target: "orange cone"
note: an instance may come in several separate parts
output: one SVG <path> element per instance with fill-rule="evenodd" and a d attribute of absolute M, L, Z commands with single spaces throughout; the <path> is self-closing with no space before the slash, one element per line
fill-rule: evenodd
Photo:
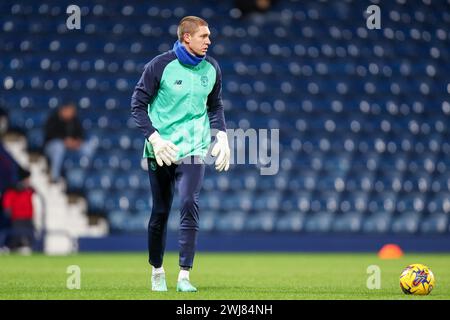
<path fill-rule="evenodd" d="M 378 253 L 379 258 L 382 259 L 398 259 L 402 257 L 403 256 L 403 252 L 401 248 L 398 245 L 394 244 L 387 244 L 382 247 Z"/>

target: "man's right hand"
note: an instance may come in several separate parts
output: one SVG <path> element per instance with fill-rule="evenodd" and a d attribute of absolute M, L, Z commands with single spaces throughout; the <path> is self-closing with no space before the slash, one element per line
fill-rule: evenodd
<path fill-rule="evenodd" d="M 177 152 L 179 151 L 178 147 L 171 142 L 162 138 L 156 130 L 148 139 L 148 140 L 152 145 L 156 161 L 159 166 L 163 166 L 165 164 L 169 166 L 176 161 Z"/>
<path fill-rule="evenodd" d="M 77 150 L 80 148 L 81 144 L 81 140 L 79 139 L 69 137 L 64 139 L 64 143 L 67 148 L 71 150 Z"/>

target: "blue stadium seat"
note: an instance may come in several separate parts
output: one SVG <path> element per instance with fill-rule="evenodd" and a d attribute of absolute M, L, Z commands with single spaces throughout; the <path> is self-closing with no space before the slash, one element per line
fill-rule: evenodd
<path fill-rule="evenodd" d="M 319 213 L 309 214 L 306 218 L 305 226 L 305 230 L 309 232 L 321 233 L 325 232 L 329 232 L 332 226 L 334 215 L 333 213 L 329 212 L 321 212 Z"/>
<path fill-rule="evenodd" d="M 336 232 L 358 232 L 361 230 L 362 220 L 362 213 L 360 212 L 349 212 L 344 214 L 340 215 L 335 218 L 333 223 L 332 230 Z"/>
<path fill-rule="evenodd" d="M 425 234 L 440 234 L 445 233 L 448 229 L 448 214 L 444 214 L 440 213 L 442 214 L 433 214 L 429 216 L 422 222 L 421 223 L 420 227 L 420 231 Z"/>
<path fill-rule="evenodd" d="M 88 207 L 89 211 L 95 213 L 100 214 L 104 214 L 105 212 L 105 202 L 107 198 L 107 193 L 104 189 L 100 188 L 98 189 L 90 189 L 86 196 L 87 198 Z"/>
<path fill-rule="evenodd" d="M 233 211 L 223 215 L 219 215 L 216 223 L 216 228 L 217 230 L 222 232 L 233 231 L 242 231 L 244 228 L 245 222 L 247 218 L 246 214 L 240 211 Z"/>
<path fill-rule="evenodd" d="M 305 214 L 301 212 L 292 211 L 286 214 L 278 216 L 275 223 L 275 230 L 281 232 L 298 232 L 303 231 L 305 220 Z"/>
<path fill-rule="evenodd" d="M 247 231 L 258 231 L 269 232 L 273 231 L 275 225 L 276 219 L 276 212 L 272 211 L 259 211 L 256 213 L 249 215 L 245 221 L 244 229 Z"/>
<path fill-rule="evenodd" d="M 413 234 L 419 231 L 420 224 L 421 214 L 417 212 L 413 212 L 407 211 L 409 212 L 405 212 L 398 216 L 393 218 L 393 219 L 391 227 L 391 231 L 395 233 L 402 233 Z"/>
<path fill-rule="evenodd" d="M 367 233 L 387 233 L 390 229 L 392 217 L 392 214 L 388 212 L 384 211 L 380 211 L 374 213 L 369 216 L 366 217 L 363 221 L 362 230 Z"/>

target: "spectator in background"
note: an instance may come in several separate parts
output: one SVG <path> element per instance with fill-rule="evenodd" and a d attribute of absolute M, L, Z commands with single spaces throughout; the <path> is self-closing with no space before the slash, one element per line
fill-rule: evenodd
<path fill-rule="evenodd" d="M 4 212 L 10 217 L 11 223 L 11 227 L 8 239 L 6 244 L 9 250 L 18 252 L 24 254 L 29 254 L 32 250 L 34 237 L 33 210 L 33 205 L 32 200 L 34 192 L 30 185 L 30 172 L 19 167 L 18 174 L 19 180 L 14 188 L 9 188 L 4 194 L 2 203 Z"/>
<path fill-rule="evenodd" d="M 6 133 L 8 126 L 8 116 L 6 110 L 4 110 L 0 105 L 0 137 L 5 133 Z"/>
<path fill-rule="evenodd" d="M 60 180 L 62 167 L 66 150 L 78 152 L 89 159 L 95 151 L 95 145 L 93 140 L 87 141 L 84 140 L 84 134 L 82 126 L 77 114 L 77 110 L 75 105 L 72 101 L 64 104 L 52 114 L 51 114 L 46 123 L 45 128 L 45 153 L 50 161 L 51 169 L 51 182 L 55 183 Z"/>
<path fill-rule="evenodd" d="M 8 188 L 14 186 L 17 181 L 17 171 L 19 167 L 17 163 L 4 147 L 0 140 L 0 196 Z"/>
<path fill-rule="evenodd" d="M 249 14 L 254 13 L 264 13 L 270 10 L 270 8 L 278 1 L 276 0 L 235 0 L 235 7 L 239 9 L 241 12 L 243 17 Z"/>
<path fill-rule="evenodd" d="M 19 166 L 13 158 L 6 150 L 3 146 L 2 142 L 0 140 L 0 232 L 9 228 L 10 226 L 10 220 L 8 216 L 3 212 L 1 203 L 4 194 L 7 189 L 13 187 L 17 182 L 17 174 Z M 3 240 L 0 238 L 0 247 L 3 243 Z"/>

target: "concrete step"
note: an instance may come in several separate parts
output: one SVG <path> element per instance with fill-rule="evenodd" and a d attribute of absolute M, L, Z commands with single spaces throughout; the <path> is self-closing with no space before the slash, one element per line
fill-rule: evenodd
<path fill-rule="evenodd" d="M 56 231 L 51 231 L 47 233 L 46 238 L 44 242 L 44 252 L 49 255 L 65 255 L 70 254 L 77 251 L 78 249 L 76 245 L 76 242 L 72 236 L 68 233 L 55 230 Z"/>

